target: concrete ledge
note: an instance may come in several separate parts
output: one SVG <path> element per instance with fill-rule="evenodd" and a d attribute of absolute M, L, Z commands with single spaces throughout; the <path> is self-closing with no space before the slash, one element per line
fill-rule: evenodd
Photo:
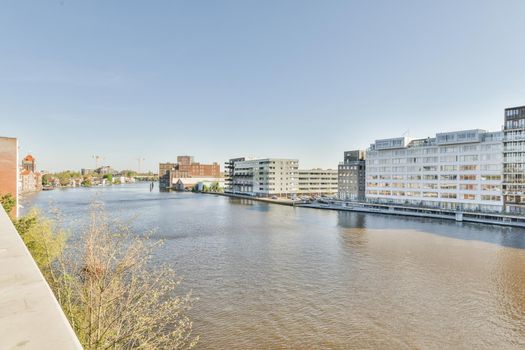
<path fill-rule="evenodd" d="M 302 204 L 297 206 L 301 207 L 319 209 L 346 211 L 404 216 L 432 218 L 448 220 L 454 220 L 460 222 L 469 222 L 496 225 L 518 227 L 525 228 L 525 217 L 512 216 L 508 215 L 488 213 L 470 212 L 459 212 L 447 210 L 427 208 L 407 207 L 396 205 L 379 204 L 369 203 L 355 203 L 345 206 L 341 205 L 311 203 L 313 204 Z"/>
<path fill-rule="evenodd" d="M 5 212 L 0 205 L 0 349 L 83 349 L 51 290 L 15 228 Z"/>
<path fill-rule="evenodd" d="M 289 199 L 276 199 L 257 197 L 239 194 L 230 193 L 226 192 L 198 192 L 196 193 L 203 194 L 209 194 L 223 196 L 227 197 L 245 199 L 269 203 L 289 206 L 293 206 L 295 202 Z"/>

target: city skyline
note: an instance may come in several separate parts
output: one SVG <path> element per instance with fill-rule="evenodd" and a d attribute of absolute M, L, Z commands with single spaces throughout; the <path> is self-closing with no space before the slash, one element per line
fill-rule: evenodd
<path fill-rule="evenodd" d="M 173 161 L 178 154 L 192 154 L 204 163 L 223 162 L 233 157 L 245 156 L 298 158 L 304 168 L 337 168 L 344 151 L 367 148 L 374 140 L 401 136 L 408 130 L 412 137 L 427 137 L 439 132 L 473 129 L 501 131 L 505 108 L 525 105 L 524 67 L 520 60 L 525 50 L 519 43 L 525 32 L 525 24 L 519 19 L 525 4 L 518 1 L 492 3 L 488 1 L 442 2 L 425 4 L 380 2 L 373 4 L 338 1 L 323 4 L 303 1 L 248 3 L 239 1 L 194 3 L 159 2 L 155 4 L 47 2 L 9 2 L 0 15 L 0 104 L 1 136 L 18 137 L 21 155 L 30 153 L 39 159 L 39 169 L 52 171 L 95 167 L 94 155 L 105 156 L 103 163 L 118 169 L 137 169 L 137 158 L 145 158 L 141 169 L 155 171 L 159 162 Z"/>

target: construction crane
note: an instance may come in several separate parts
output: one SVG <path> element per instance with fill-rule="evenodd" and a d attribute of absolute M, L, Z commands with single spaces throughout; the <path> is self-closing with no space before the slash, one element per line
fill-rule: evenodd
<path fill-rule="evenodd" d="M 103 160 L 106 159 L 102 156 L 98 155 L 93 155 L 92 158 L 95 159 L 95 169 L 98 169 L 99 167 L 99 160 Z"/>
<path fill-rule="evenodd" d="M 142 163 L 145 159 L 145 158 L 138 156 L 140 157 L 134 159 L 138 161 L 138 174 L 142 173 L 141 172 L 141 167 Z"/>

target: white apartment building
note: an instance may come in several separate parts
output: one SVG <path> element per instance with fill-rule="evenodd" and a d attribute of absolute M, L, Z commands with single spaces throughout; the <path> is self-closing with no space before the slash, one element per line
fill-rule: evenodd
<path fill-rule="evenodd" d="M 502 132 L 489 132 L 482 130 L 467 130 L 454 132 L 438 133 L 434 138 L 412 139 L 405 137 L 377 140 L 371 145 L 366 154 L 366 201 L 401 204 L 456 210 L 494 212 L 500 212 L 503 208 L 502 183 Z"/>
<path fill-rule="evenodd" d="M 298 159 L 280 159 L 274 158 L 256 159 L 236 158 L 229 161 L 226 166 L 227 172 L 227 185 L 225 192 L 249 195 L 261 197 L 268 197 L 272 196 L 293 198 L 297 195 L 298 187 Z"/>
<path fill-rule="evenodd" d="M 298 177 L 298 195 L 319 196 L 335 196 L 338 192 L 338 171 L 330 169 L 300 169 Z"/>

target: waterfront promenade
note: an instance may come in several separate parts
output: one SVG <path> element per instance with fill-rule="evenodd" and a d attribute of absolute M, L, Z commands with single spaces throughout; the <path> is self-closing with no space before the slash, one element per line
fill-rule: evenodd
<path fill-rule="evenodd" d="M 281 205 L 302 207 L 307 208 L 329 210 L 357 212 L 364 213 L 429 218 L 462 222 L 468 222 L 495 225 L 509 226 L 525 228 L 525 217 L 491 213 L 467 212 L 445 210 L 434 208 L 429 208 L 409 206 L 392 205 L 375 203 L 361 202 L 347 202 L 336 200 L 332 200 L 308 202 L 298 200 L 282 199 L 275 199 L 256 197 L 238 194 L 215 192 L 205 192 L 205 193 L 237 198 L 252 200 Z"/>

